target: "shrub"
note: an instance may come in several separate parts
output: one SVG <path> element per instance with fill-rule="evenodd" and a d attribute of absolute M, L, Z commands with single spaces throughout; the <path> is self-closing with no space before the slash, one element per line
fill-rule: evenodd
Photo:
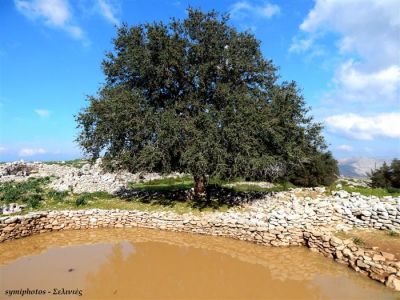
<path fill-rule="evenodd" d="M 394 159 L 389 166 L 385 163 L 378 169 L 372 170 L 369 176 L 371 180 L 371 186 L 376 187 L 385 188 L 394 192 L 398 192 L 400 189 L 400 160 Z"/>
<path fill-rule="evenodd" d="M 27 202 L 29 206 L 29 207 L 33 208 L 37 208 L 40 204 L 40 203 L 43 199 L 41 195 L 37 194 L 33 194 L 28 197 Z"/>
<path fill-rule="evenodd" d="M 365 244 L 363 240 L 359 237 L 353 237 L 353 239 L 352 239 L 355 245 L 359 245 L 360 246 Z"/>
<path fill-rule="evenodd" d="M 86 205 L 87 204 L 87 200 L 86 200 L 85 196 L 81 196 L 79 197 L 75 200 L 75 204 L 77 207 Z"/>
<path fill-rule="evenodd" d="M 48 197 L 53 199 L 54 201 L 58 202 L 62 201 L 69 195 L 68 191 L 58 191 L 52 190 L 47 193 L 47 195 Z"/>
<path fill-rule="evenodd" d="M 44 192 L 43 185 L 47 184 L 50 180 L 49 176 L 44 178 L 29 178 L 28 180 L 20 182 L 7 182 L 0 185 L 0 201 L 3 201 L 7 203 L 16 202 L 25 202 L 25 203 L 29 202 L 30 197 L 32 194 L 36 194 L 40 195 Z"/>
<path fill-rule="evenodd" d="M 337 179 L 339 172 L 336 159 L 335 160 L 330 152 L 324 153 L 318 153 L 312 157 L 312 159 L 298 167 L 293 169 L 289 176 L 289 181 L 298 186 L 305 186 L 309 187 L 321 185 L 328 186 L 330 185 Z"/>

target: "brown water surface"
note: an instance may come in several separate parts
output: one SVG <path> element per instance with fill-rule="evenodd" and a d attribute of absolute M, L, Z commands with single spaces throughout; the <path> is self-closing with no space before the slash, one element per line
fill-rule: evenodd
<path fill-rule="evenodd" d="M 9 297 L 5 294 L 7 290 L 20 289 L 41 289 L 47 292 L 45 296 L 24 295 L 23 299 L 199 299 L 222 299 L 226 298 L 245 299 L 399 299 L 398 294 L 380 284 L 305 248 L 271 248 L 231 239 L 143 229 L 101 229 L 95 230 L 58 232 L 38 235 L 0 244 L 0 298 L 13 299 L 22 297 L 18 296 Z M 81 290 L 83 296 L 53 295 L 54 288 L 58 291 Z"/>

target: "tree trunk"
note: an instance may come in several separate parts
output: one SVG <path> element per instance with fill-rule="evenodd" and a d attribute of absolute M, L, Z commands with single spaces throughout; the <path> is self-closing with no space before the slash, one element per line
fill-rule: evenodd
<path fill-rule="evenodd" d="M 199 197 L 200 195 L 204 193 L 205 189 L 206 181 L 206 177 L 204 176 L 194 176 L 194 193 L 195 197 Z"/>

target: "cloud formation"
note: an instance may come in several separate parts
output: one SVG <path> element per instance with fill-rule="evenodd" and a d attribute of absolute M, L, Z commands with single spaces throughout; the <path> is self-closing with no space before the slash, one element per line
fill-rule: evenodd
<path fill-rule="evenodd" d="M 72 15 L 71 11 L 70 6 L 67 0 L 37 0 L 33 1 L 19 0 L 14 0 L 17 10 L 27 17 L 32 20 L 38 20 L 43 21 L 45 25 L 50 27 L 62 29 L 75 39 L 84 40 L 85 38 L 83 30 L 77 25 L 72 23 Z"/>
<path fill-rule="evenodd" d="M 387 0 L 383 1 L 369 0 L 332 0 L 328 1 L 322 0 L 317 0 L 314 7 L 300 26 L 301 30 L 309 34 L 315 39 L 327 32 L 334 32 L 340 34 L 338 46 L 341 53 L 356 53 L 369 60 L 368 63 L 376 66 L 385 65 L 390 65 L 399 60 L 398 48 L 399 44 L 398 34 L 400 27 L 400 22 L 399 5 L 397 0 Z"/>
<path fill-rule="evenodd" d="M 7 148 L 2 146 L 0 146 L 0 154 L 6 152 L 7 150 Z"/>
<path fill-rule="evenodd" d="M 332 80 L 332 87 L 326 95 L 327 100 L 332 102 L 351 103 L 370 101 L 378 102 L 383 106 L 399 100 L 400 86 L 400 41 L 399 37 L 400 25 L 399 5 L 397 0 L 376 1 L 372 0 L 332 0 L 328 1 L 317 0 L 314 6 L 300 26 L 300 34 L 294 38 L 289 51 L 294 52 L 312 51 L 320 46 L 319 41 L 329 33 L 337 34 L 336 48 L 340 62 L 337 67 Z"/>
<path fill-rule="evenodd" d="M 101 15 L 109 22 L 114 25 L 118 26 L 120 25 L 120 21 L 118 19 L 115 15 L 115 9 L 110 3 L 105 0 L 98 0 L 98 3 Z"/>
<path fill-rule="evenodd" d="M 400 112 L 395 112 L 391 113 L 384 113 L 373 116 L 366 117 L 351 113 L 342 114 L 331 116 L 325 119 L 325 123 L 329 132 L 335 133 L 351 139 L 364 140 L 371 140 L 377 137 L 391 138 L 396 139 L 400 138 L 400 127 L 397 125 L 400 124 Z"/>
<path fill-rule="evenodd" d="M 343 144 L 344 145 L 339 145 L 337 148 L 338 150 L 346 152 L 351 152 L 353 151 L 353 147 L 349 145 Z"/>
<path fill-rule="evenodd" d="M 49 110 L 43 109 L 36 109 L 34 110 L 36 114 L 43 118 L 46 118 L 50 116 L 51 112 Z"/>
<path fill-rule="evenodd" d="M 19 156 L 22 157 L 29 157 L 34 156 L 40 154 L 45 154 L 48 152 L 45 149 L 41 148 L 22 148 L 18 153 Z"/>
<path fill-rule="evenodd" d="M 252 4 L 247 1 L 238 1 L 232 5 L 230 12 L 231 17 L 234 19 L 241 19 L 250 17 L 254 17 L 254 16 L 268 19 L 280 13 L 280 8 L 277 4 L 266 3 L 263 5 L 256 5 Z"/>
<path fill-rule="evenodd" d="M 382 68 L 375 70 L 363 71 L 363 65 L 352 60 L 348 60 L 340 65 L 335 74 L 334 81 L 336 89 L 330 97 L 333 97 L 352 102 L 363 102 L 382 101 L 385 103 L 392 103 L 399 101 L 400 83 L 400 65 L 393 64 L 386 68 Z"/>
<path fill-rule="evenodd" d="M 337 136 L 355 140 L 396 139 L 400 138 L 400 114 L 398 110 L 400 103 L 400 41 L 399 37 L 400 25 L 399 2 L 395 0 L 376 1 L 372 0 L 316 0 L 314 6 L 299 27 L 300 31 L 293 39 L 289 51 L 293 53 L 307 53 L 312 55 L 316 50 L 325 49 L 330 51 L 328 60 L 335 61 L 334 72 L 327 89 L 320 100 L 324 108 L 328 107 L 336 112 L 329 116 L 326 109 L 324 118 L 327 130 Z M 337 150 L 346 151 L 350 150 L 349 145 L 336 146 Z"/>

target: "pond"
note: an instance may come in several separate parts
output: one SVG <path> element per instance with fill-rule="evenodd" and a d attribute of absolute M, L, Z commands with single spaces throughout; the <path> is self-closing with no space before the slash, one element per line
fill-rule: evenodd
<path fill-rule="evenodd" d="M 223 299 L 227 298 L 244 299 L 398 299 L 398 294 L 382 285 L 349 269 L 305 248 L 273 248 L 225 238 L 143 229 L 133 228 L 129 229 L 106 229 L 67 231 L 42 234 L 0 244 L 0 298 L 14 299 L 21 296 L 7 297 L 7 293 L 15 293 L 15 290 L 28 289 L 30 293 L 42 293 L 42 296 L 24 295 L 25 299 L 199 299 Z"/>

